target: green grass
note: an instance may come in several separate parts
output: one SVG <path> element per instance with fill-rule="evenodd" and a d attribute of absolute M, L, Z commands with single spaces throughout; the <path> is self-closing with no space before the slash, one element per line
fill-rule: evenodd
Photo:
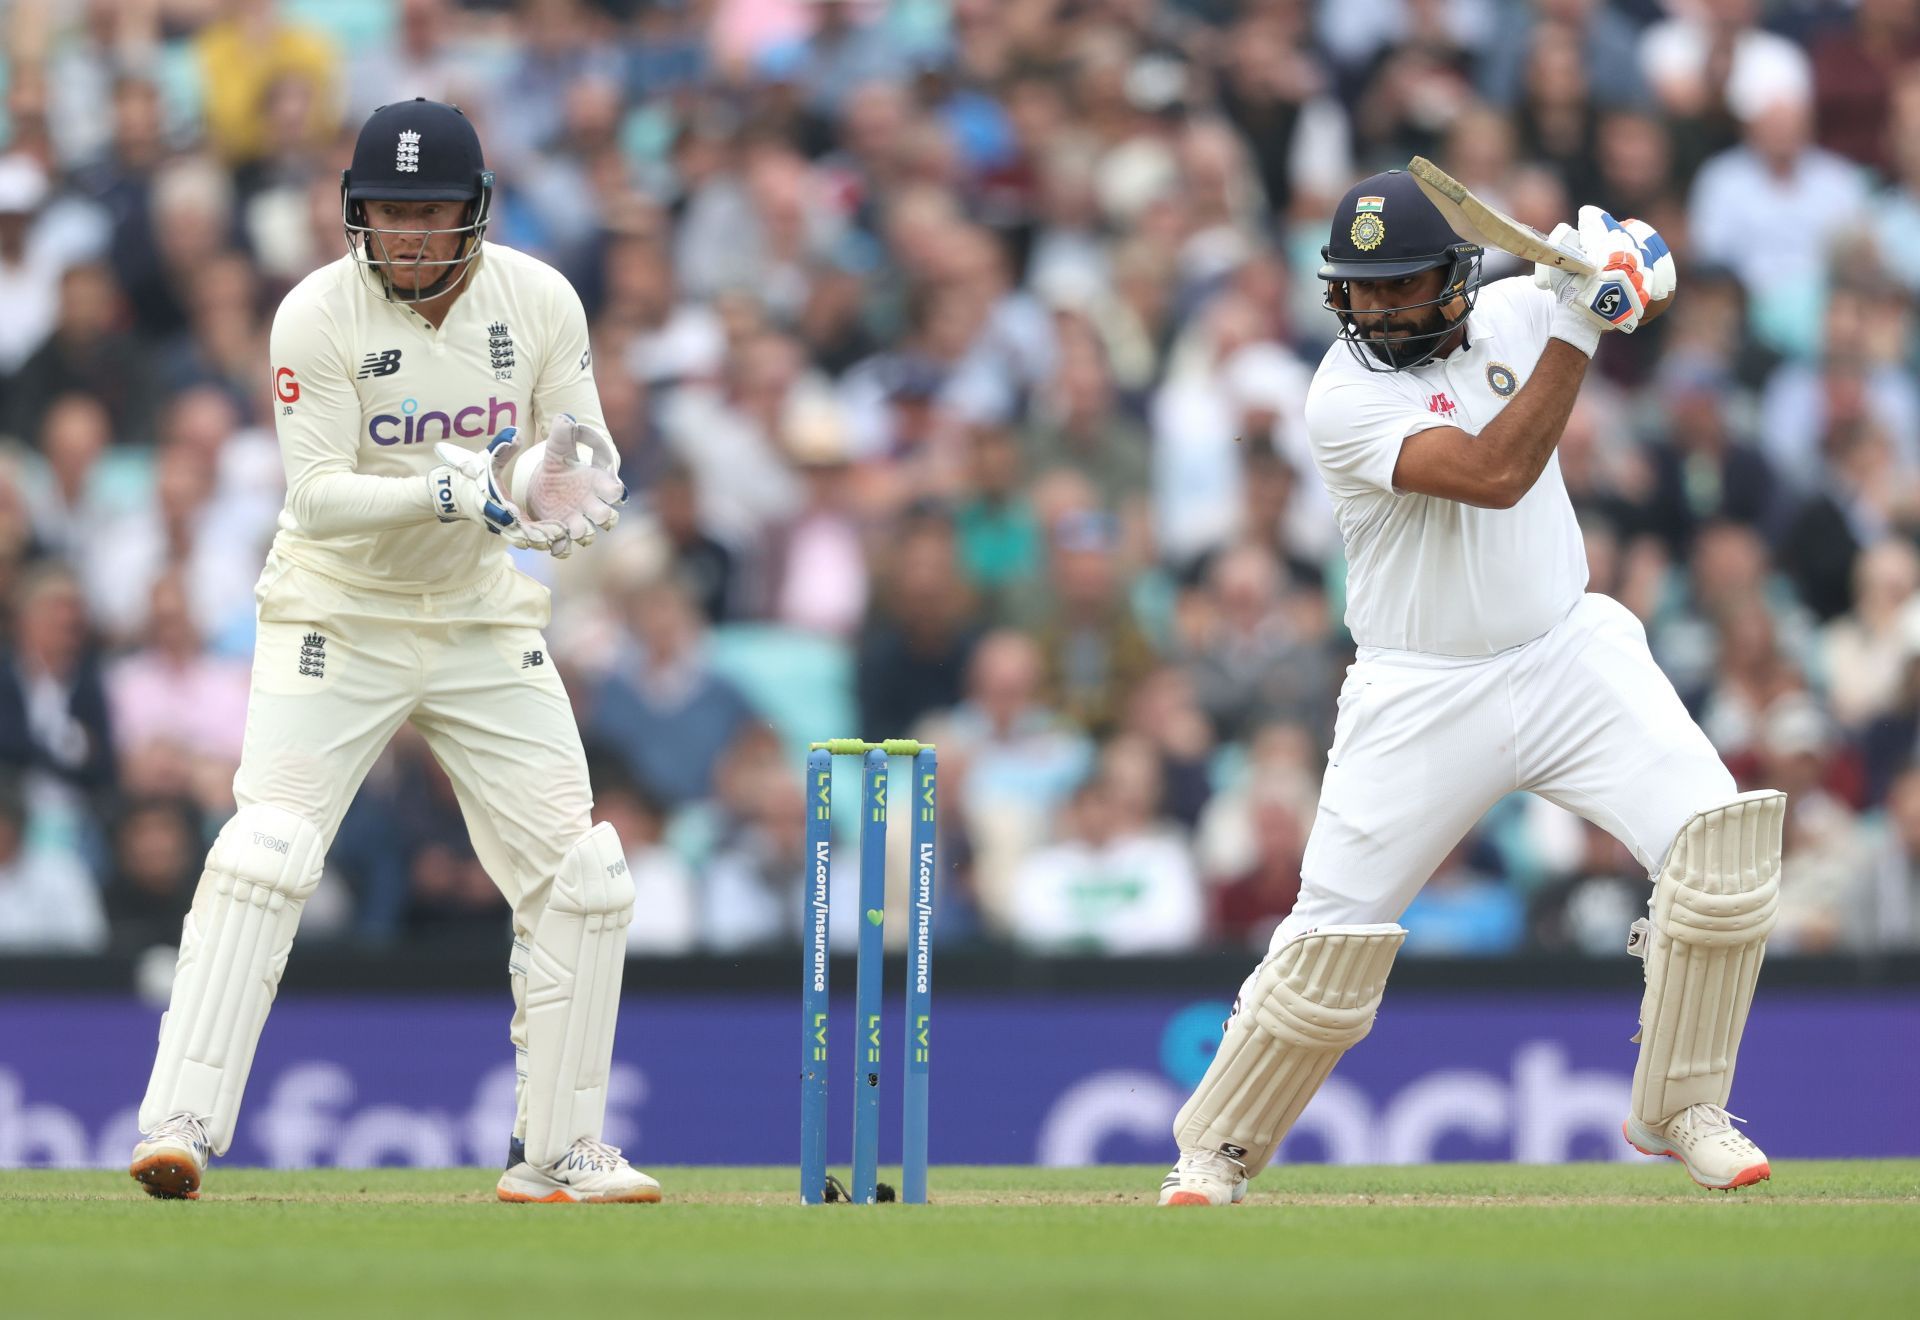
<path fill-rule="evenodd" d="M 529 1207 L 493 1203 L 490 1170 L 267 1172 L 216 1167 L 199 1203 L 151 1202 L 123 1174 L 0 1171 L 0 1314 L 11 1316 L 527 1316 L 983 1316 L 996 1320 L 1052 1315 L 1195 1317 L 1441 1316 L 1609 1317 L 1902 1316 L 1920 1315 L 1920 1161 L 1779 1163 L 1772 1184 L 1726 1197 L 1695 1190 L 1673 1164 L 1273 1169 L 1240 1209 L 1159 1211 L 1151 1205 L 1163 1168 L 936 1168 L 932 1207 L 798 1207 L 791 1169 L 654 1169 L 669 1197 L 661 1206 Z"/>

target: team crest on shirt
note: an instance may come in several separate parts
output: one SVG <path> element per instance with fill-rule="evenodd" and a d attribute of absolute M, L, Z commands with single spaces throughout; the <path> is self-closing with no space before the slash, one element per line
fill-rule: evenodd
<path fill-rule="evenodd" d="M 488 326 L 489 356 L 495 379 L 504 381 L 512 378 L 515 362 L 515 350 L 509 327 L 503 322 L 496 321 Z"/>
<path fill-rule="evenodd" d="M 1379 214 L 1372 212 L 1363 212 L 1356 215 L 1350 227 L 1350 237 L 1355 247 L 1362 251 L 1370 251 L 1380 246 L 1385 236 L 1384 222 Z"/>
<path fill-rule="evenodd" d="M 1503 363 L 1493 362 L 1486 367 L 1487 382 L 1492 392 L 1503 399 L 1511 397 L 1517 388 L 1517 377 L 1513 370 Z"/>

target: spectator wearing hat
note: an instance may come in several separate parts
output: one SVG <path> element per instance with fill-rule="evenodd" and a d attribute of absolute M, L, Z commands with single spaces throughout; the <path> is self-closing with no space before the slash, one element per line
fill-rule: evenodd
<path fill-rule="evenodd" d="M 799 471 L 803 489 L 800 509 L 777 534 L 768 557 L 771 619 L 792 627 L 839 638 L 853 637 L 868 612 L 869 577 L 865 549 L 852 505 L 847 475 L 851 453 L 844 414 L 830 392 L 797 392 L 789 401 L 782 420 L 782 438 L 786 455 Z"/>

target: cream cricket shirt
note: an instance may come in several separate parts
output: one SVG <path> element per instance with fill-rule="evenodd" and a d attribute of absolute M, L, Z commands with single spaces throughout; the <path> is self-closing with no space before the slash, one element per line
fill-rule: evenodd
<path fill-rule="evenodd" d="M 438 330 L 410 309 L 380 297 L 349 256 L 313 272 L 287 295 L 276 314 L 271 339 L 273 401 L 288 489 L 270 559 L 318 572 L 348 584 L 410 595 L 470 588 L 507 555 L 503 540 L 472 521 L 439 522 L 424 477 L 437 464 L 433 443 L 444 440 L 477 450 L 508 425 L 520 427 L 525 451 L 543 437 L 549 420 L 560 411 L 604 426 L 593 375 L 586 320 L 579 298 L 558 271 L 525 254 L 487 242 L 467 286 Z"/>
<path fill-rule="evenodd" d="M 1403 440 L 1421 430 L 1447 424 L 1477 435 L 1525 383 L 1546 344 L 1553 299 L 1525 278 L 1509 278 L 1483 287 L 1468 321 L 1467 344 L 1446 357 L 1402 372 L 1369 372 L 1338 342 L 1325 354 L 1307 394 L 1306 419 L 1314 459 L 1332 496 L 1349 564 L 1346 624 L 1359 645 L 1460 657 L 1487 656 L 1533 640 L 1562 619 L 1581 598 L 1588 580 L 1584 544 L 1554 454 L 1531 489 L 1511 510 L 1487 509 L 1393 489 L 1391 480 Z"/>

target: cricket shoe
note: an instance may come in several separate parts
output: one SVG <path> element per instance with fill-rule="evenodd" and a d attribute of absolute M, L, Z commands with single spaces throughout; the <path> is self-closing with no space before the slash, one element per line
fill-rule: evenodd
<path fill-rule="evenodd" d="M 200 1119 L 184 1111 L 164 1121 L 138 1143 L 133 1151 L 129 1172 L 152 1197 L 167 1199 L 199 1199 L 199 1189 L 210 1153 L 205 1129 Z"/>
<path fill-rule="evenodd" d="M 1163 1180 L 1158 1201 L 1159 1206 L 1216 1205 L 1238 1205 L 1247 1195 L 1248 1179 L 1244 1165 L 1219 1151 L 1189 1149 L 1183 1151 L 1178 1162 Z"/>
<path fill-rule="evenodd" d="M 1647 1125 L 1630 1116 L 1623 1124 L 1623 1134 L 1629 1144 L 1644 1155 L 1672 1157 L 1681 1161 L 1696 1184 L 1712 1190 L 1730 1190 L 1770 1179 L 1770 1169 L 1766 1156 L 1758 1146 L 1731 1125 L 1738 1118 L 1716 1104 L 1700 1103 L 1688 1107 L 1659 1127 Z"/>
<path fill-rule="evenodd" d="M 632 1167 L 617 1148 L 590 1138 L 580 1138 L 557 1161 L 540 1169 L 523 1160 L 507 1169 L 496 1186 L 500 1201 L 523 1203 L 655 1203 L 661 1199 L 659 1182 Z"/>

